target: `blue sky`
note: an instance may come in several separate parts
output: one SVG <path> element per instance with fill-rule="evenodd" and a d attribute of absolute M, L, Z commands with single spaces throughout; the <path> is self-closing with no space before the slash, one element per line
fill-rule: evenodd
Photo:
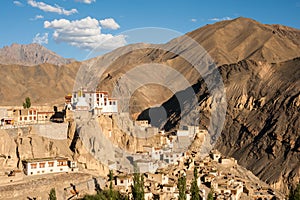
<path fill-rule="evenodd" d="M 300 29 L 300 0 L 272 1 L 240 1 L 236 0 L 220 1 L 209 1 L 191 0 L 187 1 L 171 0 L 75 0 L 2 0 L 0 4 L 1 8 L 0 15 L 1 19 L 0 40 L 0 47 L 11 45 L 12 43 L 27 44 L 34 42 L 40 43 L 49 49 L 64 57 L 82 60 L 86 59 L 90 51 L 96 48 L 99 54 L 120 46 L 136 42 L 150 42 L 157 43 L 166 42 L 170 39 L 208 24 L 214 23 L 219 20 L 232 19 L 240 16 L 252 18 L 262 23 L 269 24 L 281 24 Z M 150 29 L 144 27 L 158 27 Z"/>

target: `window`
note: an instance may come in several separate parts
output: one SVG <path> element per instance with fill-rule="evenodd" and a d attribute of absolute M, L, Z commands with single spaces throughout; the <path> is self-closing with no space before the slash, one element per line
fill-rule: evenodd
<path fill-rule="evenodd" d="M 53 169 L 50 169 L 50 172 L 53 172 Z"/>
<path fill-rule="evenodd" d="M 40 172 L 41 171 L 37 171 L 38 175 Z"/>
<path fill-rule="evenodd" d="M 48 166 L 51 167 L 53 167 L 54 166 L 54 162 L 48 162 Z"/>
<path fill-rule="evenodd" d="M 43 169 L 42 173 L 46 172 L 44 171 Z"/>
<path fill-rule="evenodd" d="M 35 115 L 34 120 L 36 120 L 36 116 Z"/>
<path fill-rule="evenodd" d="M 24 117 L 24 120 L 27 121 L 27 117 Z"/>
<path fill-rule="evenodd" d="M 32 175 L 33 173 L 34 172 L 29 173 Z"/>
<path fill-rule="evenodd" d="M 45 168 L 45 163 L 39 163 L 39 167 L 41 168 Z"/>
<path fill-rule="evenodd" d="M 60 168 L 60 171 L 63 171 L 63 168 Z"/>
<path fill-rule="evenodd" d="M 22 117 L 20 117 L 20 121 L 22 121 Z"/>
<path fill-rule="evenodd" d="M 37 164 L 36 163 L 32 163 L 31 165 L 30 163 L 31 169 L 36 169 L 37 168 Z"/>
<path fill-rule="evenodd" d="M 124 182 L 124 180 L 120 180 L 120 183 L 123 184 Z"/>
<path fill-rule="evenodd" d="M 117 102 L 113 101 L 113 105 L 116 105 L 116 103 Z"/>
<path fill-rule="evenodd" d="M 30 115 L 29 120 L 32 120 L 32 117 Z"/>
<path fill-rule="evenodd" d="M 112 103 L 113 102 L 109 101 L 109 105 L 112 105 Z"/>
<path fill-rule="evenodd" d="M 66 166 L 67 165 L 67 161 L 63 160 L 58 160 L 58 166 Z"/>

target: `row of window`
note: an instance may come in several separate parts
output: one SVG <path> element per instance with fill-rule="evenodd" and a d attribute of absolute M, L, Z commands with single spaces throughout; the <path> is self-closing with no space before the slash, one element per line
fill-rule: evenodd
<path fill-rule="evenodd" d="M 96 97 L 98 98 L 100 98 L 98 97 L 103 98 L 104 95 L 102 94 L 96 94 Z M 83 93 L 82 96 L 82 97 L 86 97 L 86 94 L 88 96 L 92 96 L 92 94 L 87 94 Z M 73 97 L 75 98 L 78 96 L 75 94 L 73 94 Z"/>
<path fill-rule="evenodd" d="M 65 161 L 59 161 L 57 165 L 58 166 L 66 166 L 67 164 L 67 162 Z M 31 165 L 30 163 L 31 169 L 36 169 L 37 167 L 37 163 L 32 163 Z M 40 169 L 41 168 L 45 168 L 45 163 L 38 163 Z M 48 167 L 52 167 L 54 166 L 54 162 L 48 162 Z"/>
<path fill-rule="evenodd" d="M 29 117 L 21 117 L 19 118 L 21 122 L 23 119 L 24 121 L 31 120 L 36 120 L 36 116 L 32 117 L 31 116 Z"/>

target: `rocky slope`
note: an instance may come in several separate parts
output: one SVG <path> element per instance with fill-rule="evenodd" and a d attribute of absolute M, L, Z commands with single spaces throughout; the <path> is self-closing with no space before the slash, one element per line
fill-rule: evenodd
<path fill-rule="evenodd" d="M 35 43 L 33 44 L 22 45 L 18 44 L 13 44 L 10 46 L 6 46 L 0 49 L 0 63 L 3 64 L 18 64 L 28 66 L 38 65 L 43 63 L 47 63 L 51 64 L 58 65 L 68 64 L 76 60 L 72 59 L 66 59 L 49 50 L 41 45 Z"/>
<path fill-rule="evenodd" d="M 0 65 L 0 69 L 2 72 L 0 75 L 0 105 L 5 106 L 22 106 L 22 103 L 26 97 L 30 97 L 33 105 L 49 104 L 48 105 L 53 107 L 53 104 L 64 103 L 64 96 L 67 94 L 72 92 L 74 82 L 74 78 L 80 65 L 80 63 L 75 62 L 67 65 L 60 66 L 49 64 L 44 64 L 33 66 L 11 65 Z"/>
<path fill-rule="evenodd" d="M 216 146 L 223 154 L 236 158 L 239 163 L 276 188 L 281 190 L 287 193 L 289 184 L 296 184 L 300 176 L 300 140 L 299 133 L 300 122 L 299 118 L 300 94 L 300 58 L 276 64 L 247 60 L 241 61 L 236 64 L 223 65 L 218 68 L 223 78 L 226 90 L 226 97 L 228 105 L 225 124 Z M 203 79 L 200 79 L 198 83 L 192 86 L 198 97 L 198 109 L 200 112 L 200 122 L 202 127 L 208 127 L 211 116 L 211 98 Z M 160 108 L 167 111 L 168 121 L 158 120 L 153 123 L 157 126 L 163 127 L 168 130 L 175 128 L 180 120 L 180 114 L 189 112 L 188 106 L 181 110 L 175 95 L 163 104 Z M 144 110 L 139 117 L 142 119 L 149 119 L 148 110 Z M 185 104 L 190 104 L 188 95 L 184 100 Z"/>

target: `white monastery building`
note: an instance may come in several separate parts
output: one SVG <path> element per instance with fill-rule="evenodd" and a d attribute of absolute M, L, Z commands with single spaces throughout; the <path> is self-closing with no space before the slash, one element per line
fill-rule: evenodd
<path fill-rule="evenodd" d="M 109 98 L 108 94 L 107 92 L 99 91 L 89 91 L 85 89 L 81 89 L 81 90 L 73 92 L 70 104 L 71 104 L 72 108 L 73 109 L 77 111 L 92 111 L 94 115 L 106 114 L 110 114 L 117 113 L 118 111 L 118 104 L 117 100 L 113 98 Z M 66 105 L 69 107 L 71 106 Z"/>

